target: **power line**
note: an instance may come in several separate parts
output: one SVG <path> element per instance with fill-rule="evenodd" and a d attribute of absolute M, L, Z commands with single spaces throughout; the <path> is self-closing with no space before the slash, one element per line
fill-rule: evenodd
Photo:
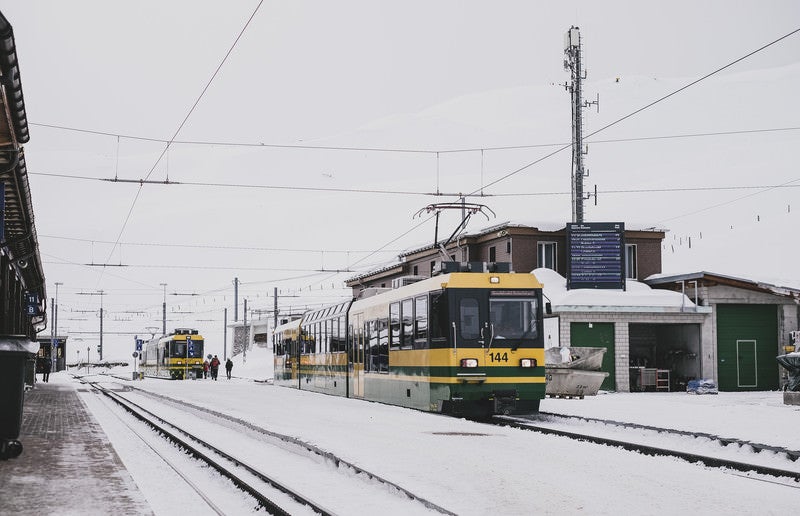
<path fill-rule="evenodd" d="M 259 10 L 264 0 L 260 0 L 248 19 L 236 37 L 234 41 L 219 64 L 184 118 L 179 125 L 144 179 L 147 180 L 152 174 L 161 160 L 168 150 L 172 142 L 178 135 L 192 114 L 229 57 L 247 28 Z M 143 185 L 140 185 L 124 221 L 115 243 L 110 252 L 106 262 L 109 261 L 121 238 L 129 221 L 135 206 L 142 191 Z"/>
<path fill-rule="evenodd" d="M 277 252 L 329 253 L 338 253 L 342 254 L 359 253 L 370 253 L 374 251 L 362 250 L 338 250 L 291 248 L 277 248 L 261 247 L 197 244 L 175 243 L 135 242 L 118 242 L 118 245 L 131 246 L 160 247 L 190 248 L 205 249 L 239 250 L 254 251 Z M 72 241 L 91 243 L 112 244 L 114 242 L 107 240 L 100 240 L 66 237 L 53 235 L 39 234 L 38 238 L 48 238 Z M 388 249 L 383 252 L 402 252 L 405 250 L 395 249 Z"/>
<path fill-rule="evenodd" d="M 275 148 L 313 150 L 355 151 L 364 152 L 438 154 L 489 151 L 516 150 L 562 146 L 568 144 L 562 142 L 496 146 L 472 147 L 431 150 L 425 149 L 416 149 L 344 146 L 324 146 L 289 144 L 274 144 L 239 142 L 205 141 L 190 141 L 172 140 L 170 145 L 183 145 L 227 147 Z M 584 137 L 584 142 L 588 144 L 611 143 L 618 143 L 653 140 L 704 137 L 723 136 L 800 130 L 800 126 L 777 128 L 747 129 L 742 130 L 676 134 L 641 137 L 620 138 L 604 140 L 588 140 Z M 28 123 L 31 125 L 76 132 L 100 135 L 118 138 L 169 144 L 169 140 L 148 137 L 134 136 L 109 132 L 98 131 L 44 123 Z"/>
<path fill-rule="evenodd" d="M 739 58 L 687 84 L 668 94 L 663 96 L 652 102 L 596 130 L 585 136 L 585 138 L 589 138 L 616 125 L 629 118 L 679 93 L 734 65 L 795 34 L 800 31 L 799 28 Z M 479 192 L 484 188 L 490 187 L 523 171 L 530 167 L 543 161 L 563 151 L 572 147 L 571 143 L 561 147 L 554 151 L 507 174 L 475 191 L 468 195 L 472 196 Z"/>
<path fill-rule="evenodd" d="M 459 196 L 462 194 L 435 192 L 419 192 L 396 190 L 375 190 L 352 188 L 337 188 L 261 185 L 238 183 L 175 182 L 155 182 L 151 184 L 164 184 L 168 185 L 236 188 L 269 189 L 292 191 L 310 191 L 330 193 L 344 193 L 425 196 L 442 197 L 452 197 Z M 698 187 L 670 188 L 598 190 L 598 193 L 639 193 L 703 191 L 794 187 L 798 185 L 782 185 L 753 186 L 739 185 Z M 476 195 L 468 194 L 472 197 L 515 197 L 567 195 L 571 192 L 540 192 L 496 193 L 488 194 L 482 192 Z M 29 175 L 37 175 L 70 179 L 107 182 L 123 182 L 107 179 L 63 174 L 41 173 L 30 172 Z M 525 166 L 527 167 L 552 155 L 552 154 Z M 309 252 L 322 252 L 322 250 L 305 250 Z M 287 250 L 285 249 L 257 249 L 261 250 Z M 148 245 L 146 244 L 127 244 L 131 245 Z M 331 251 L 335 252 L 351 252 L 349 251 Z M 484 186 L 491 186 L 497 182 Z M 121 245 L 121 241 L 116 244 Z"/>

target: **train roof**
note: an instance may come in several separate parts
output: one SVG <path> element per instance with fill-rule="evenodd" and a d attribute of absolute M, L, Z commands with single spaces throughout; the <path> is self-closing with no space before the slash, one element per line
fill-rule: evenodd
<path fill-rule="evenodd" d="M 353 304 L 353 308 L 356 308 L 395 301 L 428 292 L 444 289 L 490 288 L 495 289 L 541 289 L 542 285 L 533 274 L 512 273 L 454 272 L 435 276 L 421 280 L 412 284 L 382 292 L 370 297 L 357 299 Z"/>

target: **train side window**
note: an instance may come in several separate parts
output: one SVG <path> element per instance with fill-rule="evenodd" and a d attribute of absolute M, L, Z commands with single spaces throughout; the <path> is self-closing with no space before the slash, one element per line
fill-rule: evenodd
<path fill-rule="evenodd" d="M 338 317 L 330 320 L 330 325 L 329 340 L 329 347 L 328 351 L 332 353 L 334 352 L 338 352 L 338 341 L 339 325 L 339 321 Z"/>
<path fill-rule="evenodd" d="M 428 298 L 425 296 L 420 296 L 415 299 L 414 337 L 414 347 L 417 349 L 423 349 L 427 348 L 428 328 Z"/>
<path fill-rule="evenodd" d="M 331 325 L 332 320 L 326 320 L 328 321 L 323 321 L 321 325 L 323 334 L 319 352 L 326 353 L 330 351 Z"/>
<path fill-rule="evenodd" d="M 478 299 L 465 297 L 460 299 L 459 304 L 459 325 L 462 338 L 471 340 L 480 338 L 480 327 L 479 308 Z"/>
<path fill-rule="evenodd" d="M 401 324 L 400 303 L 391 303 L 389 307 L 390 325 L 390 330 L 389 341 L 391 349 L 399 349 L 401 345 Z"/>
<path fill-rule="evenodd" d="M 357 338 L 355 331 L 356 329 L 353 324 L 350 324 L 348 330 L 349 330 L 345 336 L 345 341 L 347 345 L 345 351 L 349 352 L 348 353 L 348 371 L 352 371 L 350 365 L 356 363 L 357 350 L 356 352 Z"/>
<path fill-rule="evenodd" d="M 328 331 L 327 336 L 326 352 L 333 352 L 337 351 L 336 346 L 336 342 L 338 331 L 338 318 L 336 319 L 330 319 L 327 323 L 327 327 Z"/>
<path fill-rule="evenodd" d="M 388 373 L 389 363 L 389 337 L 388 333 L 389 327 L 389 323 L 387 319 L 382 319 L 378 321 L 378 338 L 379 342 L 378 353 L 378 370 L 382 373 Z"/>
<path fill-rule="evenodd" d="M 412 299 L 407 299 L 402 301 L 401 306 L 402 325 L 401 332 L 401 349 L 412 349 L 414 337 L 413 330 L 414 316 L 413 301 Z"/>
<path fill-rule="evenodd" d="M 346 352 L 348 348 L 347 347 L 347 322 L 344 316 L 340 316 L 338 319 L 338 331 L 337 335 L 338 347 L 337 351 L 342 352 Z"/>
<path fill-rule="evenodd" d="M 440 347 L 447 344 L 448 336 L 450 332 L 447 302 L 447 298 L 442 291 L 430 295 L 430 323 L 429 325 L 430 329 L 431 347 Z"/>
<path fill-rule="evenodd" d="M 368 372 L 378 372 L 379 343 L 377 327 L 377 321 L 370 321 L 366 323 L 367 343 L 367 348 L 365 354 L 365 370 Z"/>

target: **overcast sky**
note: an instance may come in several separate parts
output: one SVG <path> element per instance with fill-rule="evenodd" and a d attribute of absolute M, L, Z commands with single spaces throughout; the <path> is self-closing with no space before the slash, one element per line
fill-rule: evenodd
<path fill-rule="evenodd" d="M 161 327 L 161 302 L 166 290 L 169 327 L 196 326 L 221 348 L 224 307 L 233 320 L 233 278 L 238 277 L 250 308 L 270 309 L 272 288 L 281 288 L 281 307 L 333 301 L 344 295 L 342 280 L 352 275 L 318 271 L 336 269 L 359 271 L 391 262 L 400 251 L 431 242 L 435 227 L 414 214 L 431 202 L 456 200 L 425 193 L 470 193 L 553 152 L 558 146 L 479 151 L 493 147 L 567 143 L 571 137 L 569 95 L 564 91 L 563 35 L 572 24 L 582 28 L 587 99 L 600 98 L 600 111 L 586 110 L 587 134 L 799 28 L 800 3 L 794 1 L 698 2 L 262 2 L 188 2 L 37 1 L 0 3 L 14 30 L 31 137 L 25 149 L 49 298 L 59 294 L 59 329 L 95 348 L 100 296 L 86 294 L 103 290 L 107 354 L 125 356 L 133 333 Z M 601 140 L 769 129 L 762 133 L 589 145 L 587 189 L 614 190 L 775 185 L 798 180 L 793 150 L 797 144 L 799 127 L 800 37 L 796 34 L 596 136 Z M 665 273 L 702 269 L 753 277 L 766 267 L 772 276 L 800 288 L 800 276 L 792 265 L 798 206 L 791 206 L 792 186 L 745 198 L 755 190 L 608 193 L 587 202 L 587 220 L 622 220 L 632 226 L 653 225 L 669 230 L 665 246 Z M 497 212 L 497 218 L 473 221 L 470 230 L 507 220 L 534 225 L 569 221 L 570 155 L 566 150 L 490 187 L 486 193 L 526 195 L 469 198 Z M 744 242 L 758 250 L 750 270 L 728 259 L 742 250 L 711 247 L 712 242 Z M 98 181 L 113 178 L 194 183 L 171 186 Z M 384 151 L 277 148 L 270 145 L 376 148 Z M 758 221 L 785 235 L 764 240 Z M 453 230 L 456 219 L 443 217 L 442 234 Z M 306 188 L 373 191 L 319 191 Z"/>

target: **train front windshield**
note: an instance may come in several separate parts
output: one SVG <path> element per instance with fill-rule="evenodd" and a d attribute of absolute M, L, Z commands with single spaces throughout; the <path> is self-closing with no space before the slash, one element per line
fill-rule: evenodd
<path fill-rule="evenodd" d="M 171 350 L 171 356 L 176 358 L 183 357 L 187 357 L 187 345 L 185 341 L 172 341 L 170 346 Z M 187 358 L 202 358 L 204 350 L 204 340 L 192 340 L 192 349 Z"/>
<path fill-rule="evenodd" d="M 527 290 L 495 290 L 491 291 L 468 289 L 452 292 L 450 313 L 452 313 L 452 331 L 457 330 L 457 347 L 485 347 L 498 344 L 496 340 L 507 340 L 506 344 L 513 347 L 526 347 L 540 345 L 541 301 L 539 291 Z M 443 304 L 439 303 L 439 310 L 448 310 Z M 434 320 L 442 318 L 432 313 Z M 440 332 L 444 337 L 444 327 Z"/>
<path fill-rule="evenodd" d="M 490 298 L 489 302 L 490 326 L 495 339 L 534 339 L 538 336 L 537 325 L 537 300 L 525 298 L 506 298 L 500 299 Z"/>

